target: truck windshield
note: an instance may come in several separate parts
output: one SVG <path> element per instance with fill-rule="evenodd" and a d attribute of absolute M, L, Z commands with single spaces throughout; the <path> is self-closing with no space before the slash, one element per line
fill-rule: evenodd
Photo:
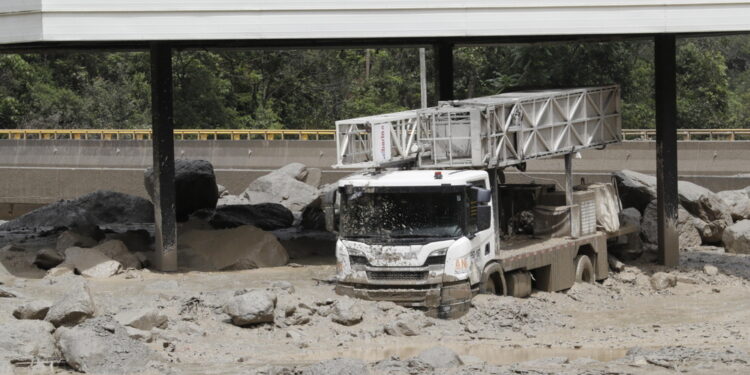
<path fill-rule="evenodd" d="M 404 238 L 445 237 L 456 238 L 463 234 L 461 208 L 463 206 L 462 195 L 456 192 L 446 193 L 427 193 L 423 192 L 407 193 L 364 193 L 360 192 L 344 198 L 342 202 L 341 233 L 344 237 L 352 238 L 361 237 L 394 238 Z"/>

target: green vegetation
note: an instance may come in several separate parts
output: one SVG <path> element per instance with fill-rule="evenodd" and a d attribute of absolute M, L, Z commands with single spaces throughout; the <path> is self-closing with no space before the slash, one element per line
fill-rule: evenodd
<path fill-rule="evenodd" d="M 393 48 L 362 50 L 331 50 L 178 51 L 174 56 L 175 122 L 177 128 L 281 128 L 304 129 L 329 128 L 338 119 L 416 108 L 420 105 L 418 49 Z M 38 55 L 0 55 L 0 128 L 150 128 L 149 62 L 147 53 L 55 53 Z M 646 40 L 631 42 L 535 44 L 456 48 L 455 54 L 455 86 L 457 98 L 488 95 L 519 88 L 565 87 L 616 83 L 621 85 L 623 100 L 623 126 L 629 128 L 652 128 L 654 124 L 653 91 L 653 43 Z M 750 128 L 750 36 L 682 39 L 678 47 L 678 93 L 679 127 L 684 128 Z M 428 49 L 428 80 L 434 76 L 431 53 Z M 434 104 L 433 81 L 427 94 Z"/>

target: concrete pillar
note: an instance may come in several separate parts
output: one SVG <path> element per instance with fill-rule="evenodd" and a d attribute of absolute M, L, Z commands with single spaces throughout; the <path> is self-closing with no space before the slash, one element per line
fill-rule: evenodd
<path fill-rule="evenodd" d="M 436 70 L 437 72 L 437 86 L 438 100 L 454 100 L 454 67 L 453 44 L 445 42 L 442 42 L 435 45 L 434 46 Z"/>
<path fill-rule="evenodd" d="M 150 50 L 151 68 L 152 110 L 153 129 L 152 133 L 153 155 L 154 187 L 155 239 L 156 251 L 155 258 L 157 268 L 162 271 L 177 271 L 175 188 L 174 141 L 173 108 L 173 94 L 171 50 L 171 46 L 165 43 L 152 43 Z"/>
<path fill-rule="evenodd" d="M 656 126 L 656 159 L 658 231 L 658 244 L 661 263 L 668 266 L 676 266 L 679 262 L 679 236 L 677 231 L 678 209 L 677 129 L 676 122 L 677 109 L 676 102 L 676 37 L 672 34 L 663 34 L 655 36 L 655 82 Z"/>

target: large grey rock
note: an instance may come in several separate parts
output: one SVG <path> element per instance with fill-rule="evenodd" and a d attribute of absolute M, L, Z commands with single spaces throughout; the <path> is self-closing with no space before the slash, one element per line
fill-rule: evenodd
<path fill-rule="evenodd" d="M 282 167 L 273 172 L 275 173 L 279 173 L 287 175 L 293 178 L 298 181 L 305 181 L 308 176 L 308 169 L 303 163 L 293 162 Z"/>
<path fill-rule="evenodd" d="M 56 250 L 62 252 L 71 247 L 82 247 L 86 248 L 95 246 L 98 242 L 98 241 L 90 237 L 78 233 L 70 230 L 68 230 L 60 234 L 57 239 L 56 244 Z"/>
<path fill-rule="evenodd" d="M 23 320 L 44 320 L 48 312 L 52 305 L 51 302 L 42 300 L 36 300 L 19 306 L 13 311 L 13 315 L 16 319 Z"/>
<path fill-rule="evenodd" d="M 634 207 L 630 207 L 623 210 L 619 213 L 619 218 L 621 225 L 631 225 L 637 227 L 635 228 L 640 228 L 642 218 L 642 214 Z"/>
<path fill-rule="evenodd" d="M 313 204 L 319 204 L 319 197 L 320 193 L 318 189 L 299 180 L 291 176 L 295 173 L 287 173 L 283 168 L 281 169 L 260 177 L 251 183 L 242 195 L 246 199 L 252 204 L 265 203 L 278 203 L 283 205 L 294 212 L 301 212 L 304 208 Z"/>
<path fill-rule="evenodd" d="M 95 312 L 94 302 L 91 296 L 89 288 L 86 282 L 77 281 L 72 283 L 67 294 L 53 304 L 46 315 L 45 320 L 51 323 L 56 327 L 65 326 L 73 326 L 78 324 L 93 316 Z"/>
<path fill-rule="evenodd" d="M 187 221 L 191 213 L 201 209 L 215 209 L 219 196 L 219 194 L 213 167 L 210 162 L 203 160 L 195 160 L 179 159 L 175 161 L 175 185 L 176 213 L 178 221 Z M 152 168 L 148 168 L 145 173 L 144 178 L 144 185 L 153 201 L 153 187 L 154 177 Z"/>
<path fill-rule="evenodd" d="M 110 191 L 96 191 L 72 200 L 64 200 L 39 208 L 0 226 L 0 231 L 34 228 L 65 228 L 82 230 L 86 233 L 94 227 L 111 224 L 154 223 L 153 205 L 148 200 L 136 196 Z"/>
<path fill-rule="evenodd" d="M 322 180 L 322 170 L 319 168 L 307 168 L 308 173 L 304 181 L 306 183 L 316 188 L 320 187 Z"/>
<path fill-rule="evenodd" d="M 252 226 L 242 226 L 233 229 L 217 230 L 191 230 L 186 232 L 178 237 L 178 249 L 180 256 L 178 260 L 181 267 L 205 271 L 249 269 L 263 267 L 273 267 L 285 265 L 289 259 L 286 249 L 280 244 L 274 235 Z"/>
<path fill-rule="evenodd" d="M 60 350 L 68 365 L 81 372 L 106 375 L 111 374 L 132 374 L 143 373 L 146 369 L 149 361 L 156 358 L 156 354 L 147 346 L 141 342 L 130 337 L 125 328 L 109 317 L 99 317 L 85 322 L 73 328 L 59 328 L 56 334 Z"/>
<path fill-rule="evenodd" d="M 346 326 L 351 326 L 360 323 L 363 319 L 363 313 L 361 308 L 355 301 L 350 298 L 342 298 L 337 300 L 332 309 L 331 318 L 332 321 Z"/>
<path fill-rule="evenodd" d="M 739 190 L 722 191 L 717 194 L 730 209 L 733 220 L 739 220 L 750 219 L 750 187 Z"/>
<path fill-rule="evenodd" d="M 750 254 L 750 220 L 742 220 L 729 227 L 724 231 L 722 239 L 727 252 Z"/>
<path fill-rule="evenodd" d="M 36 320 L 21 320 L 0 324 L 0 360 L 21 359 L 35 359 L 44 360 L 59 359 L 60 355 L 53 338 L 52 333 L 55 329 L 53 325 L 47 322 Z"/>
<path fill-rule="evenodd" d="M 449 349 L 442 347 L 434 347 L 421 352 L 416 358 L 420 361 L 429 365 L 434 368 L 447 368 L 459 366 L 463 364 L 459 356 L 454 352 Z"/>
<path fill-rule="evenodd" d="M 678 181 L 678 191 L 681 205 L 694 216 L 706 223 L 710 231 L 701 231 L 702 238 L 705 243 L 717 243 L 721 241 L 722 235 L 725 228 L 733 223 L 730 209 L 718 195 L 705 188 L 690 182 L 684 181 Z"/>
<path fill-rule="evenodd" d="M 140 261 L 128 248 L 125 243 L 119 240 L 109 240 L 101 243 L 93 248 L 108 257 L 120 263 L 123 269 L 140 269 L 142 266 Z"/>
<path fill-rule="evenodd" d="M 621 170 L 613 174 L 617 181 L 619 194 L 624 208 L 632 207 L 636 208 L 642 214 L 648 205 L 656 196 L 656 177 L 629 170 Z"/>
<path fill-rule="evenodd" d="M 693 216 L 681 207 L 678 210 L 678 216 L 677 229 L 679 236 L 679 245 L 680 249 L 690 248 L 691 247 L 700 246 L 702 242 L 700 234 L 695 224 L 700 221 Z M 658 244 L 656 199 L 645 208 L 641 224 L 641 234 L 645 243 L 654 244 Z"/>
<path fill-rule="evenodd" d="M 367 365 L 364 361 L 358 359 L 342 358 L 338 358 L 336 359 L 328 360 L 307 367 L 302 370 L 302 375 L 366 375 L 371 373 Z"/>
<path fill-rule="evenodd" d="M 234 228 L 245 225 L 251 225 L 269 231 L 291 227 L 294 221 L 294 217 L 291 211 L 287 208 L 280 204 L 274 203 L 263 203 L 252 205 L 230 205 L 217 207 L 215 211 L 211 212 L 206 212 L 206 218 L 213 228 L 220 229 Z"/>
<path fill-rule="evenodd" d="M 33 264 L 40 268 L 40 269 L 47 270 L 51 269 L 59 265 L 64 262 L 64 257 L 56 250 L 49 248 L 44 248 L 37 251 Z"/>
<path fill-rule="evenodd" d="M 276 295 L 268 291 L 256 289 L 233 297 L 228 301 L 224 307 L 224 312 L 230 316 L 233 324 L 239 326 L 262 323 L 271 323 L 274 319 L 274 310 L 276 305 L 277 299 Z"/>
<path fill-rule="evenodd" d="M 140 330 L 149 331 L 155 328 L 165 328 L 168 322 L 168 317 L 157 309 L 151 308 L 141 308 L 143 309 L 126 310 L 115 315 L 115 319 L 124 326 L 131 327 Z"/>
<path fill-rule="evenodd" d="M 76 247 L 71 247 L 65 251 L 65 263 L 73 265 L 78 272 L 85 277 L 96 278 L 107 278 L 118 274 L 122 269 L 122 265 L 118 262 L 107 256 L 97 249 L 93 248 L 88 249 Z"/>

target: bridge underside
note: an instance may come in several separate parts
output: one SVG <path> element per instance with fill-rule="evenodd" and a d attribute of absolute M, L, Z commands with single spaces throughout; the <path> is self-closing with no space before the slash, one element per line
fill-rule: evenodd
<path fill-rule="evenodd" d="M 156 219 L 157 251 L 161 254 L 159 268 L 165 271 L 177 270 L 174 175 L 174 140 L 172 76 L 172 53 L 173 49 L 201 48 L 339 48 L 382 46 L 432 46 L 436 52 L 437 90 L 440 100 L 454 99 L 453 88 L 453 50 L 456 45 L 517 43 L 523 42 L 630 40 L 639 39 L 651 39 L 655 41 L 656 132 L 659 232 L 659 247 L 662 264 L 673 266 L 678 263 L 679 248 L 676 224 L 678 207 L 677 182 L 676 73 L 676 34 L 631 34 L 627 35 L 562 35 L 495 37 L 434 38 L 414 37 L 410 38 L 293 40 L 247 40 L 225 41 L 187 40 L 178 41 L 60 42 L 38 42 L 0 45 L 0 52 L 36 52 L 82 50 L 136 50 L 148 48 L 151 58 L 152 103 L 153 123 L 153 166 L 156 173 L 154 201 Z M 680 37 L 696 35 L 679 33 Z"/>

